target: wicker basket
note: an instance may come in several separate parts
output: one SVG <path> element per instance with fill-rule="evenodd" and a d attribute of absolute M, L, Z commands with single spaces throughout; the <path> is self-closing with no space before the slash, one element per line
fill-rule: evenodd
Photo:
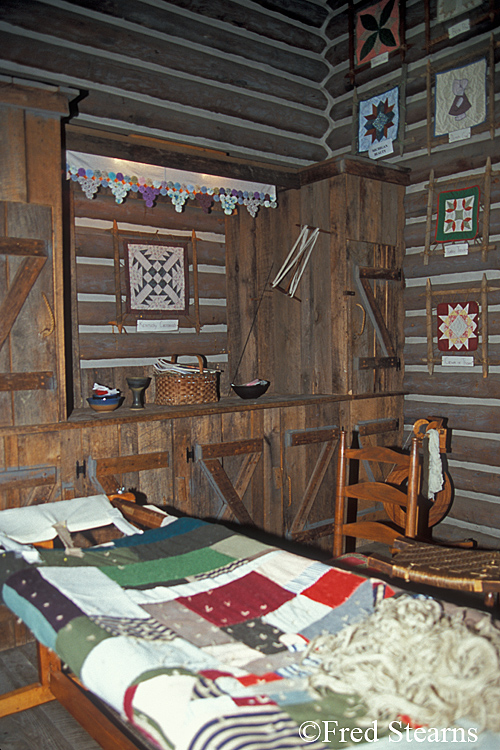
<path fill-rule="evenodd" d="M 200 355 L 194 355 L 198 358 L 199 366 L 199 372 L 188 373 L 184 374 L 173 372 L 154 372 L 156 386 L 155 399 L 155 405 L 176 405 L 217 402 L 219 398 L 218 391 L 218 372 L 206 371 L 206 359 Z M 174 356 L 169 359 L 172 364 L 176 363 L 178 357 Z"/>

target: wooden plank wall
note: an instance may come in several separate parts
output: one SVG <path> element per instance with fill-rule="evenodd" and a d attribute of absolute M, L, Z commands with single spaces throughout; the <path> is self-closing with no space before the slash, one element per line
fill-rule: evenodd
<path fill-rule="evenodd" d="M 180 167 L 190 153 L 198 157 L 203 147 L 217 150 L 221 162 L 231 157 L 266 160 L 280 166 L 302 166 L 353 151 L 353 90 L 349 78 L 348 3 L 268 0 L 195 2 L 183 0 L 153 4 L 139 0 L 81 0 L 71 4 L 26 0 L 4 0 L 0 7 L 0 75 L 30 78 L 83 91 L 67 131 L 69 147 L 83 149 L 90 144 L 100 153 L 99 130 L 126 136 L 129 151 L 146 137 L 177 145 L 179 152 L 170 165 Z M 438 412 L 448 418 L 454 432 L 453 453 L 448 457 L 457 490 L 451 518 L 457 528 L 488 530 L 500 538 L 500 488 L 498 484 L 498 450 L 500 446 L 498 336 L 500 310 L 498 292 L 491 292 L 488 299 L 490 369 L 486 380 L 479 366 L 466 370 L 436 367 L 432 376 L 426 371 L 423 290 L 429 276 L 435 289 L 464 285 L 485 275 L 494 286 L 498 277 L 498 250 L 489 251 L 485 260 L 476 252 L 459 260 L 434 254 L 424 266 L 426 186 L 432 168 L 439 181 L 460 174 L 476 182 L 490 155 L 494 172 L 500 161 L 497 124 L 492 139 L 488 130 L 475 133 L 470 140 L 453 144 L 439 144 L 427 153 L 426 78 L 427 61 L 451 67 L 459 57 L 488 49 L 492 30 L 498 43 L 498 15 L 472 24 L 470 30 L 426 49 L 425 4 L 420 0 L 406 0 L 406 129 L 403 154 L 397 151 L 385 160 L 412 168 L 411 185 L 407 192 L 406 327 L 406 419 L 408 428 L 415 418 Z M 356 75 L 358 99 L 401 82 L 401 58 L 397 54 L 387 63 Z M 500 208 L 497 181 L 492 191 L 491 244 L 500 242 Z M 493 94 L 498 112 L 500 48 L 494 50 L 496 77 Z M 431 37 L 437 39 L 447 30 L 432 22 Z M 474 18 L 489 10 L 490 2 L 484 0 Z M 430 12 L 433 19 L 437 2 L 430 0 Z"/>
<path fill-rule="evenodd" d="M 187 206 L 182 213 L 176 212 L 169 199 L 158 200 L 154 208 L 148 209 L 141 198 L 135 200 L 131 195 L 123 205 L 117 205 L 112 197 L 100 193 L 92 200 L 88 200 L 77 184 L 71 183 L 71 193 L 74 212 L 75 299 L 73 349 L 75 357 L 75 407 L 87 406 L 86 401 L 95 381 L 122 389 L 127 403 L 132 401 L 125 377 L 152 373 L 152 366 L 158 357 L 177 355 L 180 362 L 197 362 L 193 354 L 204 354 L 211 365 L 221 370 L 224 384 L 227 377 L 227 338 L 224 215 L 221 209 L 205 214 L 198 206 Z M 124 241 L 134 239 L 188 241 L 190 307 L 189 316 L 180 317 L 178 330 L 167 333 L 137 333 L 136 315 L 127 314 L 125 300 Z M 121 288 L 124 327 L 120 330 L 113 322 L 117 319 L 113 254 L 114 250 L 113 220 L 117 222 L 117 235 L 121 261 Z M 196 235 L 199 298 L 200 332 L 196 333 L 195 320 L 192 230 Z M 146 393 L 147 402 L 154 400 L 154 381 Z"/>

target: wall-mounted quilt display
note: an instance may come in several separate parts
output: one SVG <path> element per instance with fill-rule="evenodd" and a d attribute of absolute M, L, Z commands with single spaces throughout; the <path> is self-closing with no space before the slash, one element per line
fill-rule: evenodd
<path fill-rule="evenodd" d="M 437 0 L 437 19 L 439 22 L 446 21 L 480 6 L 483 2 L 483 0 Z"/>
<path fill-rule="evenodd" d="M 495 63 L 494 59 L 495 41 L 491 34 L 489 48 L 483 54 L 456 58 L 453 63 L 449 61 L 438 68 L 428 58 L 427 65 L 427 148 L 430 155 L 433 144 L 466 140 L 478 133 L 489 130 L 491 139 L 495 138 L 495 102 L 494 79 Z"/>
<path fill-rule="evenodd" d="M 486 80 L 487 64 L 486 59 L 483 58 L 469 64 L 452 68 L 435 74 L 435 99 L 434 136 L 445 135 L 455 131 L 476 126 L 485 122 L 487 110 Z"/>
<path fill-rule="evenodd" d="M 427 203 L 426 227 L 424 247 L 424 265 L 427 265 L 430 252 L 438 246 L 444 249 L 444 255 L 467 254 L 471 251 L 481 250 L 483 260 L 486 261 L 488 251 L 496 249 L 496 245 L 490 241 L 491 179 L 498 180 L 498 172 L 492 172 L 491 157 L 487 157 L 484 173 L 475 175 L 476 185 L 466 187 L 464 177 L 440 181 L 441 190 L 438 192 L 438 183 L 432 169 L 429 175 Z M 435 197 L 437 193 L 437 206 L 435 206 Z M 434 223 L 434 213 L 437 217 Z"/>
<path fill-rule="evenodd" d="M 127 285 L 127 308 L 129 312 L 148 318 L 176 317 L 187 314 L 189 307 L 188 264 L 187 247 L 185 243 L 171 243 L 147 242 L 142 240 L 135 242 L 131 241 L 126 243 L 125 250 Z"/>
<path fill-rule="evenodd" d="M 67 159 L 67 178 L 79 183 L 87 198 L 92 199 L 100 188 L 110 189 L 118 204 L 122 203 L 130 192 L 140 194 L 148 207 L 152 207 L 159 198 L 164 197 L 171 200 L 177 212 L 181 212 L 188 200 L 195 200 L 204 211 L 209 211 L 211 207 L 219 205 L 226 215 L 231 215 L 237 206 L 244 206 L 253 217 L 261 207 L 268 208 L 276 208 L 276 186 L 233 179 L 224 177 L 165 168 L 159 166 L 100 156 L 68 151 L 66 155 Z"/>
<path fill-rule="evenodd" d="M 480 286 L 471 286 L 467 288 L 433 290 L 430 278 L 426 281 L 426 301 L 427 367 L 429 375 L 433 375 L 435 363 L 444 366 L 454 366 L 458 363 L 462 366 L 471 366 L 481 365 L 483 378 L 488 377 L 490 364 L 498 365 L 498 361 L 490 359 L 488 352 L 488 292 L 497 288 L 490 286 L 486 274 L 483 274 Z M 438 349 L 441 354 L 440 359 L 434 356 L 434 338 L 436 334 L 436 323 Z M 436 296 L 441 298 L 436 307 L 436 318 L 433 314 L 433 300 Z M 468 302 L 458 302 L 456 298 L 465 297 Z M 451 298 L 451 302 L 442 301 L 443 298 Z"/>
<path fill-rule="evenodd" d="M 499 10 L 496 0 L 436 0 L 431 11 L 431 0 L 424 0 L 425 18 L 426 46 L 428 54 L 434 45 L 461 37 L 480 22 L 483 28 L 494 28 L 495 17 Z M 435 34 L 432 39 L 432 30 L 434 26 Z"/>
<path fill-rule="evenodd" d="M 405 44 L 404 39 L 404 0 L 381 0 L 375 3 L 359 3 L 355 5 L 353 0 L 349 0 L 350 77 L 353 83 L 355 72 L 369 65 L 373 66 L 385 62 L 391 53 L 399 51 L 404 59 Z"/>
<path fill-rule="evenodd" d="M 463 305 L 459 303 L 438 303 L 437 308 L 438 332 L 438 350 L 443 351 L 464 352 L 477 350 L 478 340 L 478 325 L 479 307 L 477 302 L 471 301 Z"/>
<path fill-rule="evenodd" d="M 480 189 L 477 185 L 465 189 L 445 191 L 438 194 L 438 207 L 435 238 L 437 242 L 450 242 L 474 239 L 478 233 L 478 224 L 480 197 Z"/>
<path fill-rule="evenodd" d="M 398 138 L 400 120 L 399 109 L 399 87 L 396 86 L 380 94 L 358 102 L 358 153 L 370 152 L 370 156 L 376 147 L 388 141 L 392 142 Z M 386 153 L 392 152 L 392 147 Z"/>

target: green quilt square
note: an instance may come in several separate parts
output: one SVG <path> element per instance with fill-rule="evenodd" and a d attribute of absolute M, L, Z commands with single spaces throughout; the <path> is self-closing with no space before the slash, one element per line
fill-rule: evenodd
<path fill-rule="evenodd" d="M 438 197 L 438 211 L 435 238 L 437 242 L 450 242 L 460 240 L 467 240 L 475 238 L 478 233 L 478 224 L 480 193 L 480 186 L 474 186 L 465 189 L 441 192 Z"/>

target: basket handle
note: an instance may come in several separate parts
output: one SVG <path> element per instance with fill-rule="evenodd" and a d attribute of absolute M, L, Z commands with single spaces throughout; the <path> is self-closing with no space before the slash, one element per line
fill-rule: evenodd
<path fill-rule="evenodd" d="M 207 361 L 205 356 L 197 354 L 193 356 L 197 357 L 199 365 L 199 370 L 202 374 L 204 370 L 207 366 Z M 178 355 L 171 355 L 170 360 L 171 364 L 176 364 Z M 188 356 L 186 355 L 180 355 L 183 356 Z"/>

